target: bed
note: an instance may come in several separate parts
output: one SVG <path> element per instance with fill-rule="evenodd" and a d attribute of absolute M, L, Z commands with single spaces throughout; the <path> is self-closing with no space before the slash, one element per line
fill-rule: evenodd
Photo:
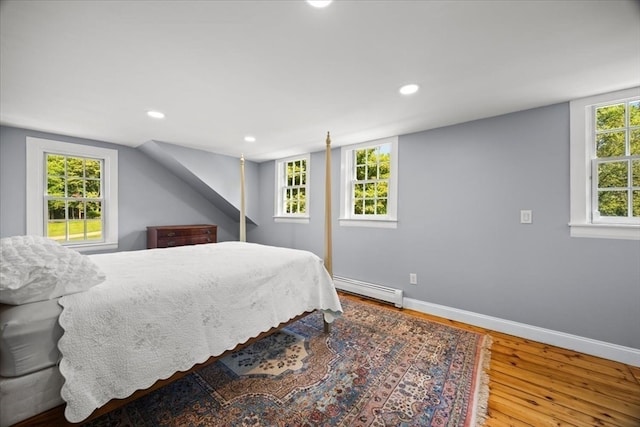
<path fill-rule="evenodd" d="M 63 413 L 68 422 L 81 422 L 112 410 L 236 349 L 264 336 L 310 313 L 321 311 L 327 325 L 343 312 L 331 276 L 331 250 L 330 227 L 325 239 L 325 259 L 306 251 L 246 243 L 241 220 L 240 241 L 106 254 L 83 255 L 49 240 L 32 236 L 16 236 L 3 239 L 3 262 L 17 256 L 25 266 L 3 264 L 0 294 L 0 427 L 40 422 L 51 425 Z M 327 159 L 331 141 L 327 135 Z M 330 216 L 330 200 L 327 207 Z"/>

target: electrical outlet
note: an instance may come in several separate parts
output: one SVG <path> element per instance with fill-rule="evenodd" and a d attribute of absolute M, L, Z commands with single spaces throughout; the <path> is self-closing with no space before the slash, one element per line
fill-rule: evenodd
<path fill-rule="evenodd" d="M 417 274 L 415 273 L 410 273 L 409 278 L 409 283 L 413 285 L 417 285 Z"/>

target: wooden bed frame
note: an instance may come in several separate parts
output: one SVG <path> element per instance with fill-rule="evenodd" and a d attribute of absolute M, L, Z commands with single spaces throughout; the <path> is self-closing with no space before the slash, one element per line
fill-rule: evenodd
<path fill-rule="evenodd" d="M 66 403 L 14 424 L 12 427 L 28 427 L 75 426 L 83 424 L 128 404 L 148 394 L 215 362 L 232 353 L 248 346 L 307 316 L 313 312 L 305 312 L 265 332 L 261 333 L 255 337 L 217 356 L 213 356 L 203 363 L 195 365 L 187 371 L 177 372 L 167 379 L 157 381 L 149 388 L 136 391 L 129 397 L 122 399 L 114 399 L 97 409 L 86 419 L 79 423 L 71 423 L 67 421 L 64 415 Z M 333 279 L 332 262 L 332 250 L 331 183 L 331 141 L 329 132 L 327 131 L 325 163 L 326 172 L 325 187 L 325 230 L 324 261 L 325 267 Z M 245 217 L 244 164 L 244 159 L 242 155 L 240 161 L 241 169 L 241 189 L 240 228 L 239 241 L 246 241 Z M 324 320 L 324 333 L 330 333 L 330 324 Z"/>

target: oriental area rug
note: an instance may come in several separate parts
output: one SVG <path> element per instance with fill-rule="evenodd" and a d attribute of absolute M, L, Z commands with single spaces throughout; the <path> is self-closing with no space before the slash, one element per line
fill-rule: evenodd
<path fill-rule="evenodd" d="M 477 426 L 485 420 L 488 395 L 488 381 L 484 370 L 488 368 L 490 337 L 422 319 L 394 309 L 342 297 L 344 315 L 333 323 L 331 334 L 324 334 L 321 314 L 315 313 L 262 340 L 255 343 L 113 412 L 91 421 L 85 426 L 292 426 Z"/>

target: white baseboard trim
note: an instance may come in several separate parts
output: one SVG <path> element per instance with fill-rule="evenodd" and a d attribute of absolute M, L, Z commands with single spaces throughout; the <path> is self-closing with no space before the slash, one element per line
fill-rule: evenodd
<path fill-rule="evenodd" d="M 453 320 L 536 341 L 600 357 L 634 366 L 640 367 L 640 349 L 632 348 L 556 331 L 467 311 L 405 297 L 402 304 L 405 308 Z"/>

